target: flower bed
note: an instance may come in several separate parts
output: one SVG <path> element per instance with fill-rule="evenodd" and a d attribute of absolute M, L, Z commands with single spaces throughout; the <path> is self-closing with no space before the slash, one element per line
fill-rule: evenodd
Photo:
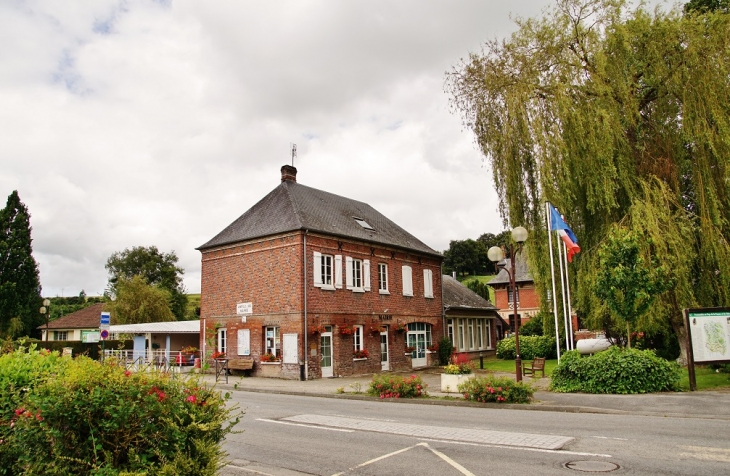
<path fill-rule="evenodd" d="M 428 396 L 426 389 L 427 385 L 423 383 L 422 379 L 416 375 L 405 378 L 399 375 L 389 374 L 375 374 L 370 384 L 368 390 L 368 395 L 378 396 L 382 399 L 389 398 L 414 398 Z"/>
<path fill-rule="evenodd" d="M 458 385 L 458 389 L 463 395 L 465 399 L 485 403 L 491 402 L 496 403 L 529 403 L 533 396 L 534 390 L 531 385 L 520 382 L 516 382 L 507 377 L 479 377 L 470 379 Z"/>

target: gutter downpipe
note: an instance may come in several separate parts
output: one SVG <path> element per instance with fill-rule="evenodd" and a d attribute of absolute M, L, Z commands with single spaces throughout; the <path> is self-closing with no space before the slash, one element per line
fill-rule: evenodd
<path fill-rule="evenodd" d="M 446 320 L 445 315 L 446 309 L 443 302 L 443 274 L 442 272 L 440 273 L 441 289 L 441 300 L 442 306 L 441 304 L 442 316 L 442 331 L 443 335 L 442 338 L 447 337 L 447 333 Z M 441 271 L 441 267 L 440 270 Z"/>
<path fill-rule="evenodd" d="M 302 361 L 304 367 L 303 372 L 300 372 L 300 376 L 302 376 L 305 381 L 308 380 L 308 336 L 307 332 L 308 326 L 307 299 L 307 263 L 308 259 L 307 250 L 307 237 L 308 229 L 304 229 L 304 234 L 303 251 L 304 249 L 303 270 L 304 274 L 303 279 L 303 297 L 304 303 L 303 308 L 304 314 L 303 325 L 304 323 L 303 332 L 303 357 Z"/>

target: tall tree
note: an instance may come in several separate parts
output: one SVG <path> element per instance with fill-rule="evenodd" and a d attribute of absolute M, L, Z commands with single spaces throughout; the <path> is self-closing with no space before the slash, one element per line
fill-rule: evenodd
<path fill-rule="evenodd" d="M 110 307 L 114 324 L 130 324 L 174 321 L 175 317 L 172 313 L 169 306 L 170 292 L 166 289 L 159 285 L 151 285 L 146 282 L 145 278 L 139 275 L 135 275 L 131 279 L 121 278 L 116 282 L 116 293 L 115 300 L 111 302 Z"/>
<path fill-rule="evenodd" d="M 486 269 L 486 264 L 488 260 L 486 249 L 483 243 L 470 239 L 464 240 L 454 240 L 450 241 L 449 249 L 444 252 L 444 270 L 448 273 L 455 270 L 458 274 L 468 273 L 472 275 L 478 274 Z"/>
<path fill-rule="evenodd" d="M 17 191 L 13 191 L 8 198 L 5 208 L 0 211 L 0 334 L 31 335 L 44 320 L 39 312 L 41 304 L 39 273 L 37 264 L 32 254 L 30 215 L 27 208 L 21 201 Z"/>
<path fill-rule="evenodd" d="M 115 295 L 118 291 L 118 284 L 121 279 L 130 279 L 137 275 L 143 277 L 148 284 L 157 286 L 168 291 L 170 295 L 170 305 L 172 312 L 177 320 L 186 320 L 187 298 L 182 280 L 184 270 L 177 265 L 178 259 L 174 251 L 167 253 L 160 252 L 156 246 L 144 247 L 139 246 L 119 252 L 115 252 L 107 261 L 105 266 L 109 273 L 109 279 L 108 283 L 111 294 Z"/>
<path fill-rule="evenodd" d="M 730 305 L 730 19 L 723 11 L 685 14 L 679 5 L 670 10 L 649 12 L 641 4 L 631 10 L 625 0 L 558 0 L 554 9 L 540 19 L 518 20 L 518 30 L 508 40 L 488 42 L 481 53 L 471 55 L 449 73 L 446 84 L 456 110 L 460 112 L 493 170 L 504 223 L 530 227 L 529 255 L 536 282 L 544 296 L 550 278 L 543 202 L 550 201 L 559 208 L 579 238 L 583 251 L 575 261 L 578 271 L 572 275 L 579 313 L 594 317 L 602 311 L 592 304 L 590 285 L 598 265 L 598 248 L 615 224 L 652 239 L 639 242 L 641 255 L 654 255 L 671 274 L 673 286 L 657 299 L 652 311 L 656 323 L 674 331 L 684 345 L 683 307 Z"/>

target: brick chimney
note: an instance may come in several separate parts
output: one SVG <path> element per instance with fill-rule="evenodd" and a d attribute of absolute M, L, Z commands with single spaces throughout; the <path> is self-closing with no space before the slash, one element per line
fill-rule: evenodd
<path fill-rule="evenodd" d="M 296 182 L 297 169 L 295 167 L 288 165 L 284 165 L 281 169 L 281 181 L 283 182 L 288 180 L 291 181 Z"/>

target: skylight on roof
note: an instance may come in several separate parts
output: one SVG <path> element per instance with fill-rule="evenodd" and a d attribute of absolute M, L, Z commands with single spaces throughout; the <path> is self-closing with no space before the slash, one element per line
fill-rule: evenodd
<path fill-rule="evenodd" d="M 375 231 L 374 228 L 363 219 L 357 217 L 353 217 L 356 222 L 365 229 Z"/>

